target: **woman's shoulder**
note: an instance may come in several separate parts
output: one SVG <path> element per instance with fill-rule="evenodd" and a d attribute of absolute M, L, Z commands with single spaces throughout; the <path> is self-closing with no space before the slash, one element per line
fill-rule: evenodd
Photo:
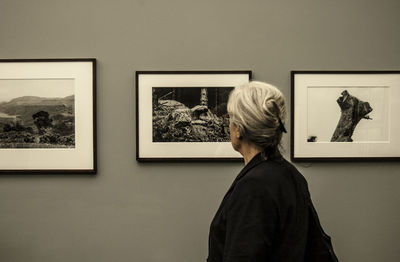
<path fill-rule="evenodd" d="M 270 160 L 263 161 L 248 171 L 242 178 L 238 183 L 238 187 L 244 187 L 250 190 L 259 190 L 264 191 L 267 189 L 271 189 L 268 191 L 274 191 L 280 188 L 290 187 L 294 184 L 300 184 L 307 187 L 307 183 L 305 179 L 301 173 L 293 165 L 283 158 L 278 159 Z"/>
<path fill-rule="evenodd" d="M 261 161 L 246 173 L 242 178 L 247 179 L 253 180 L 254 179 L 258 180 L 262 180 L 281 179 L 283 174 L 291 173 L 300 174 L 298 170 L 290 163 L 282 157 L 277 159 Z"/>

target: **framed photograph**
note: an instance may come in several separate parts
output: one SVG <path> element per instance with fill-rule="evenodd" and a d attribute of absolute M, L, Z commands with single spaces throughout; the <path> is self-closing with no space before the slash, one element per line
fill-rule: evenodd
<path fill-rule="evenodd" d="M 400 71 L 291 71 L 292 116 L 291 129 L 291 160 L 296 161 L 343 161 L 400 160 L 400 119 L 397 114 L 400 110 Z"/>
<path fill-rule="evenodd" d="M 251 71 L 136 71 L 136 127 L 136 155 L 137 161 L 242 161 L 242 156 L 233 149 L 230 143 L 229 126 L 229 117 L 226 106 L 229 95 L 235 86 L 248 82 L 251 78 Z"/>
<path fill-rule="evenodd" d="M 0 173 L 96 173 L 96 117 L 95 113 L 96 103 L 96 59 L 29 59 L 7 60 L 2 59 L 0 63 L 0 160 Z"/>

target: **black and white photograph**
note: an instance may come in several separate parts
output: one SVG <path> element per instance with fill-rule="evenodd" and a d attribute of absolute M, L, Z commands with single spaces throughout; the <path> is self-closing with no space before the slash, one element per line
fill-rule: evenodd
<path fill-rule="evenodd" d="M 230 143 L 229 124 L 229 116 L 227 112 L 227 102 L 231 91 L 237 86 L 249 82 L 251 78 L 251 71 L 243 70 L 239 71 L 136 71 L 136 161 L 241 161 L 242 157 L 238 152 L 234 151 Z"/>
<path fill-rule="evenodd" d="M 0 161 L 0 173 L 96 173 L 96 58 L 78 58 L 74 59 L 0 59 L 0 158 L 4 161 Z"/>
<path fill-rule="evenodd" d="M 182 87 L 178 88 L 158 87 L 153 87 L 153 142 L 230 142 L 229 129 L 229 116 L 227 112 L 227 101 L 230 93 L 234 87 Z"/>
<path fill-rule="evenodd" d="M 75 143 L 74 84 L 73 79 L 27 79 L 19 80 L 15 79 L 13 80 L 0 80 L 0 148 L 75 148 Z"/>
<path fill-rule="evenodd" d="M 361 87 L 347 86 L 339 86 L 325 87 L 311 86 L 307 88 L 308 100 L 307 108 L 308 120 L 308 129 L 307 142 L 347 142 L 388 141 L 389 137 L 389 87 L 381 86 L 365 86 Z"/>
<path fill-rule="evenodd" d="M 400 158 L 400 121 L 395 112 L 400 112 L 400 106 L 398 102 L 400 98 L 400 71 L 291 71 L 292 108 L 291 115 L 291 157 L 293 161 L 361 161 L 376 160 L 386 161 Z"/>

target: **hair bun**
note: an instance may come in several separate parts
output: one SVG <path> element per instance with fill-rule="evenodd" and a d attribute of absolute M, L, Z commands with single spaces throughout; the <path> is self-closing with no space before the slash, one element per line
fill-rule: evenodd
<path fill-rule="evenodd" d="M 266 83 L 253 81 L 235 88 L 231 93 L 228 102 L 228 112 L 231 117 L 231 122 L 238 126 L 240 131 L 244 138 L 250 141 L 261 148 L 274 148 L 277 150 L 279 144 L 282 136 L 282 132 L 286 131 L 284 124 L 286 115 L 285 98 L 278 88 Z"/>

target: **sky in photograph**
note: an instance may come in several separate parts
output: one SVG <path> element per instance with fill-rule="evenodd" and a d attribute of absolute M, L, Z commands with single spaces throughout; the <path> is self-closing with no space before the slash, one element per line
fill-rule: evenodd
<path fill-rule="evenodd" d="M 0 102 L 7 102 L 15 98 L 26 96 L 33 96 L 51 98 L 60 98 L 72 95 L 74 94 L 74 79 L 0 79 Z"/>
<path fill-rule="evenodd" d="M 354 142 L 375 141 L 389 141 L 389 87 L 378 86 L 364 87 L 366 86 L 358 87 L 354 86 L 350 87 L 346 86 L 335 86 L 331 87 L 307 87 L 307 100 L 308 127 L 307 132 L 308 136 L 317 136 L 317 142 L 329 142 L 335 130 L 341 115 L 340 107 L 336 101 L 344 90 L 348 91 L 350 95 L 357 97 L 361 101 L 369 103 L 373 110 L 369 115 L 373 120 L 361 119 L 356 127 L 352 138 Z"/>

